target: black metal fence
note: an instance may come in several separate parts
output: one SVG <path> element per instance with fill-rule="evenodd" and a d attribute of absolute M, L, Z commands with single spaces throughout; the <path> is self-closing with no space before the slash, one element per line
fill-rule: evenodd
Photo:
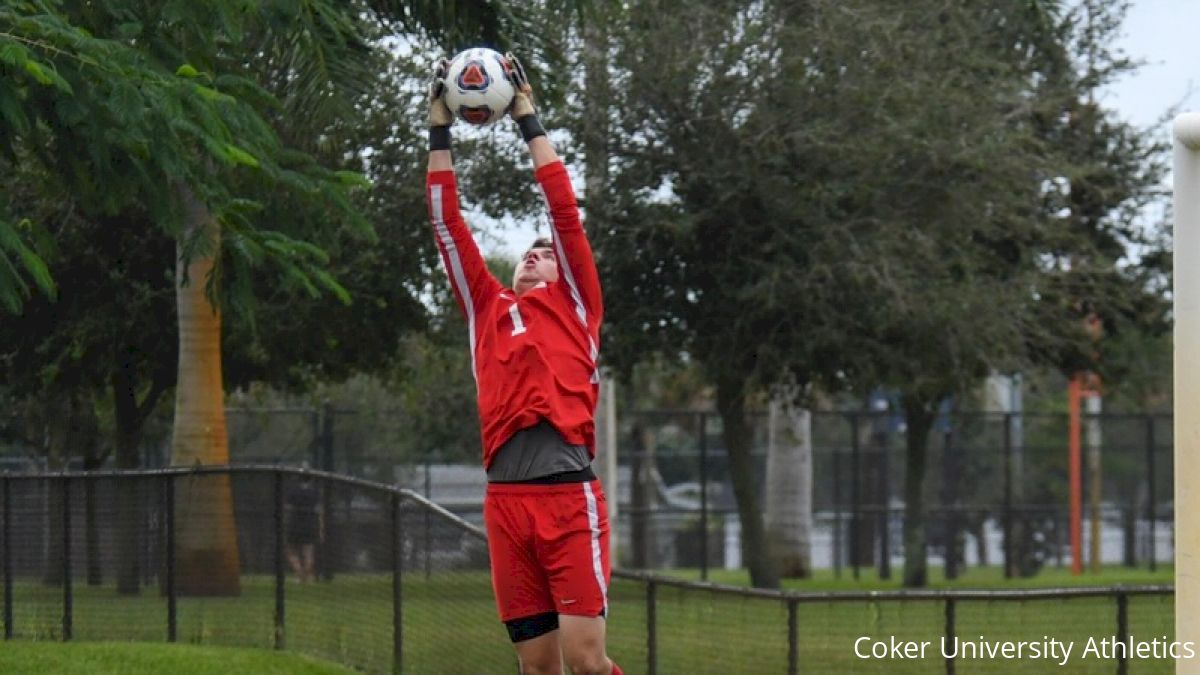
<path fill-rule="evenodd" d="M 1044 567 L 1070 565 L 1066 415 L 955 412 L 940 417 L 929 439 L 925 491 L 931 563 L 953 576 L 974 566 L 1002 567 L 1007 576 L 1031 576 Z M 739 527 L 720 417 L 709 411 L 621 411 L 617 440 L 619 479 L 611 497 L 616 506 L 617 563 L 638 569 L 699 568 L 705 580 L 711 568 L 742 568 Z M 418 492 L 476 524 L 480 523 L 483 477 L 476 448 L 453 448 L 414 454 L 405 419 L 395 412 L 323 408 L 231 408 L 226 412 L 232 463 L 300 465 L 400 486 Z M 813 412 L 813 566 L 857 577 L 864 567 L 887 579 L 902 559 L 903 487 L 906 475 L 903 420 L 890 411 Z M 1084 437 L 1096 440 L 1096 452 L 1084 449 L 1086 468 L 1092 456 L 1099 456 L 1099 478 L 1084 472 L 1084 551 L 1090 561 L 1095 539 L 1098 562 L 1151 569 L 1173 560 L 1172 419 L 1168 415 L 1084 415 Z M 158 420 L 146 431 L 145 467 L 167 464 L 170 421 Z M 751 444 L 757 475 L 765 477 L 767 460 L 767 415 L 751 415 Z M 0 468 L 38 463 L 0 456 Z M 8 452 L 33 456 L 33 449 L 8 448 Z"/>
<path fill-rule="evenodd" d="M 121 640 L 190 642 L 294 650 L 373 672 L 511 673 L 516 662 L 492 600 L 483 532 L 409 490 L 325 473 L 259 466 L 61 474 L 0 474 L 0 565 L 3 569 L 3 623 L 5 640 Z M 1174 635 L 1173 592 L 1170 586 L 997 591 L 951 591 L 844 593 L 773 592 L 676 580 L 643 573 L 615 571 L 610 593 L 609 652 L 627 673 L 891 672 L 998 665 L 1001 673 L 1023 664 L 979 660 L 959 650 L 949 657 L 935 647 L 911 662 L 871 656 L 872 645 L 893 639 L 936 644 L 944 637 L 971 640 L 1055 640 L 1076 645 L 1076 659 L 1088 640 L 1167 639 Z M 1111 651 L 1089 658 L 1088 665 L 1130 673 L 1169 669 L 1174 661 Z M 290 563 L 302 562 L 307 541 L 314 547 L 316 580 L 301 581 Z M 317 499 L 299 496 L 311 488 Z"/>
<path fill-rule="evenodd" d="M 515 663 L 491 603 L 486 544 L 478 530 L 412 492 L 366 481 L 278 467 L 211 468 L 58 474 L 3 474 L 1 553 L 5 639 L 37 640 L 130 640 L 205 643 L 295 650 L 374 672 L 473 672 L 480 663 Z M 474 647 L 445 655 L 442 641 L 449 627 L 463 631 Z M 309 547 L 314 555 L 313 580 L 304 571 Z M 308 483 L 318 499 L 296 499 Z"/>
<path fill-rule="evenodd" d="M 1022 590 L 948 590 L 849 592 L 794 592 L 761 590 L 672 579 L 650 573 L 613 572 L 625 585 L 618 611 L 636 612 L 635 629 L 645 633 L 644 662 L 621 663 L 626 672 L 671 673 L 930 672 L 955 673 L 958 667 L 971 672 L 1041 672 L 1070 664 L 1070 672 L 1174 672 L 1174 655 L 1188 654 L 1183 645 L 1167 646 L 1174 639 L 1173 586 L 1163 585 Z M 981 651 L 980 644 L 1000 645 L 1025 642 L 1024 654 L 1010 657 Z M 1029 644 L 1039 642 L 1040 655 L 1033 656 Z M 1141 656 L 1128 646 L 1146 645 Z M 1061 648 L 1051 654 L 1051 639 Z M 609 633 L 625 634 L 614 624 Z M 1069 643 L 1072 656 L 1063 651 Z"/>
<path fill-rule="evenodd" d="M 953 413 L 939 419 L 928 440 L 924 489 L 931 562 L 953 576 L 971 566 L 1002 567 L 1006 576 L 1033 575 L 1042 567 L 1070 565 L 1067 439 L 1066 415 L 979 413 Z M 741 568 L 737 515 L 720 417 L 711 411 L 630 411 L 621 415 L 618 446 L 622 475 L 618 530 L 623 564 L 643 569 L 698 566 L 704 579 L 711 567 Z M 814 527 L 812 547 L 815 566 L 859 577 L 860 567 L 875 568 L 878 577 L 888 578 L 902 559 L 906 438 L 903 420 L 890 412 L 814 412 L 811 417 Z M 1168 415 L 1084 415 L 1083 551 L 1090 563 L 1094 549 L 1102 564 L 1154 568 L 1173 559 L 1172 418 Z M 759 485 L 766 484 L 768 415 L 753 414 L 751 446 Z M 1090 473 L 1092 457 L 1098 457 L 1099 476 Z"/>

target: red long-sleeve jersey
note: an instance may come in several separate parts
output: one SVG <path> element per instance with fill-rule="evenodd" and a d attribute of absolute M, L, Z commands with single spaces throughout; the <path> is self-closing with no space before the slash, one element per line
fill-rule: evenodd
<path fill-rule="evenodd" d="M 599 384 L 597 363 L 602 306 L 601 289 L 590 245 L 581 224 L 574 192 L 563 163 L 557 162 L 540 167 L 535 173 L 550 210 L 559 281 L 540 284 L 519 297 L 492 276 L 460 212 L 454 171 L 435 171 L 427 174 L 427 198 L 437 243 L 456 298 L 467 321 L 483 443 L 483 464 L 488 468 L 496 451 L 516 432 L 546 418 L 570 444 L 586 446 L 594 457 L 594 416 Z"/>

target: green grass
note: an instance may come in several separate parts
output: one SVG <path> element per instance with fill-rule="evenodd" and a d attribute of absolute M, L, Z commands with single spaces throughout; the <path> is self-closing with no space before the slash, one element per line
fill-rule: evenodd
<path fill-rule="evenodd" d="M 780 601 L 658 586 L 656 602 L 658 673 L 786 673 L 788 648 L 787 607 Z M 945 625 L 944 604 L 939 601 L 821 602 L 800 604 L 798 614 L 798 649 L 803 672 L 944 672 L 937 646 Z M 411 673 L 513 673 L 516 665 L 504 628 L 497 620 L 488 573 L 478 571 L 407 575 L 402 591 L 404 671 Z M 389 576 L 342 574 L 329 583 L 286 585 L 286 650 L 374 672 L 390 671 L 392 655 L 392 590 Z M 1045 636 L 1078 643 L 1068 672 L 1114 672 L 1115 661 L 1077 658 L 1087 638 L 1111 636 L 1116 631 L 1116 602 L 1103 597 L 1072 600 L 958 601 L 956 634 L 971 638 L 1037 640 Z M 240 598 L 179 599 L 178 636 L 179 643 L 257 647 L 268 657 L 274 642 L 274 585 L 270 577 L 245 577 Z M 77 586 L 74 601 L 74 638 L 76 642 L 137 640 L 162 643 L 166 640 L 166 603 L 154 587 L 135 597 L 118 596 L 112 588 Z M 640 582 L 615 580 L 610 592 L 609 651 L 627 673 L 645 673 L 647 668 L 647 590 Z M 973 569 L 951 584 L 940 579 L 940 571 L 933 572 L 933 587 L 996 588 L 1162 583 L 1172 582 L 1170 568 L 1155 573 L 1113 567 L 1097 577 L 1077 577 L 1052 569 L 1035 578 L 1005 581 L 998 570 Z M 15 626 L 17 640 L 56 640 L 61 639 L 62 589 L 22 579 L 14 592 Z M 1129 602 L 1129 628 L 1137 639 L 1174 634 L 1172 597 L 1134 597 Z M 914 661 L 861 661 L 854 656 L 854 639 L 864 636 L 886 639 L 891 636 L 935 643 L 926 659 Z M 787 588 L 819 590 L 861 590 L 898 587 L 898 581 L 879 582 L 865 569 L 856 583 L 846 569 L 839 581 L 826 571 L 813 580 L 786 582 Z M 1046 671 L 1057 667 L 1047 662 L 961 662 L 960 672 Z M 1130 673 L 1171 671 L 1171 661 L 1132 661 Z M 728 584 L 746 584 L 746 573 L 713 571 L 710 580 Z M 669 574 L 698 579 L 697 570 L 670 570 Z M 6 667 L 0 660 L 0 672 L 28 672 Z M 261 672 L 258 668 L 225 672 Z"/>
<path fill-rule="evenodd" d="M 302 655 L 245 648 L 149 644 L 85 643 L 51 644 L 10 642 L 0 649 L 0 673 L 53 673 L 65 675 L 131 675 L 173 673 L 184 675 L 229 675 L 233 673 L 254 673 L 258 675 L 350 675 L 354 670 L 335 664 L 318 662 Z"/>
<path fill-rule="evenodd" d="M 945 672 L 939 648 L 945 625 L 945 605 L 942 601 L 900 602 L 804 602 L 798 609 L 798 651 L 802 672 L 909 673 Z M 786 606 L 777 602 L 747 599 L 721 594 L 659 588 L 657 613 L 660 672 L 706 672 L 715 664 L 729 664 L 733 672 L 784 672 L 778 665 L 787 663 Z M 1110 673 L 1116 670 L 1115 660 L 1079 657 L 1089 638 L 1111 637 L 1116 631 L 1116 602 L 1105 598 L 1084 598 L 1067 600 L 965 601 L 956 602 L 956 635 L 963 639 L 1041 641 L 1045 636 L 1076 645 L 1065 672 Z M 1007 589 L 1174 583 L 1172 567 L 1160 565 L 1156 572 L 1111 565 L 1098 574 L 1071 575 L 1069 569 L 1047 568 L 1032 578 L 1004 579 L 1001 568 L 970 568 L 954 580 L 946 580 L 940 568 L 930 568 L 930 588 Z M 900 569 L 893 570 L 893 578 L 881 581 L 872 568 L 861 568 L 858 581 L 847 567 L 838 579 L 831 570 L 818 570 L 813 579 L 786 579 L 782 586 L 787 590 L 832 591 L 900 590 Z M 1170 596 L 1132 597 L 1129 602 L 1129 630 L 1136 639 L 1174 636 L 1174 601 Z M 923 660 L 861 660 L 854 655 L 854 641 L 861 637 L 932 642 Z M 1059 668 L 1048 660 L 975 660 L 957 662 L 959 673 L 1045 672 Z M 645 628 L 644 598 L 629 592 L 627 586 L 614 585 L 613 610 L 633 612 L 630 622 Z M 746 570 L 709 570 L 708 580 L 722 585 L 749 586 L 749 576 Z M 1130 660 L 1129 673 L 1173 672 L 1174 663 L 1164 660 Z M 699 580 L 699 569 L 663 570 L 664 575 Z M 633 645 L 627 640 L 609 641 L 615 654 Z M 628 655 L 644 664 L 645 649 L 629 649 Z M 620 626 L 614 616 L 613 633 Z"/>
<path fill-rule="evenodd" d="M 1072 575 L 1069 568 L 1046 567 L 1033 577 L 1005 579 L 1001 567 L 973 567 L 963 571 L 955 580 L 946 580 L 942 568 L 930 567 L 928 588 L 943 589 L 1018 589 L 1087 586 L 1170 584 L 1174 582 L 1174 566 L 1160 564 L 1154 573 L 1145 568 L 1130 568 L 1119 565 L 1105 565 L 1099 575 L 1086 572 L 1078 576 Z M 875 567 L 860 567 L 857 581 L 850 568 L 844 568 L 838 578 L 830 569 L 817 570 L 811 579 L 785 579 L 782 585 L 786 590 L 838 591 L 901 590 L 902 569 L 892 569 L 891 579 L 881 580 Z M 709 569 L 707 580 L 715 583 L 742 586 L 749 586 L 749 573 L 743 569 L 735 570 Z M 691 580 L 701 580 L 699 568 L 662 570 L 661 574 Z"/>
<path fill-rule="evenodd" d="M 421 673 L 458 672 L 493 672 L 477 669 L 479 663 L 514 662 L 504 627 L 496 617 L 489 575 L 483 571 L 405 577 L 402 599 L 405 671 Z M 286 588 L 285 648 L 373 672 L 389 671 L 392 663 L 393 639 L 390 575 L 339 575 L 330 583 L 299 584 L 289 579 Z M 186 644 L 212 644 L 273 649 L 275 604 L 274 582 L 272 577 L 242 577 L 242 595 L 234 598 L 179 598 L 177 612 L 177 641 Z M 73 639 L 77 641 L 167 641 L 167 602 L 152 586 L 137 596 L 119 596 L 111 586 L 76 586 L 73 601 Z M 62 636 L 62 588 L 32 582 L 17 584 L 14 589 L 14 632 L 17 639 L 60 640 Z M 454 636 L 456 647 L 446 650 L 446 636 Z"/>

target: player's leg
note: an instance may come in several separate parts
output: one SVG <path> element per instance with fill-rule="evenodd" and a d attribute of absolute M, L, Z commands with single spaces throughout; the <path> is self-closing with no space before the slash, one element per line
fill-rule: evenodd
<path fill-rule="evenodd" d="M 526 675 L 562 675 L 561 654 L 558 638 L 558 619 L 550 592 L 549 583 L 539 565 L 533 550 L 532 522 L 525 512 L 522 502 L 525 496 L 518 486 L 497 486 L 489 485 L 484 504 L 484 519 L 487 532 L 492 583 L 500 619 L 505 625 L 519 659 L 522 673 Z"/>
<path fill-rule="evenodd" d="M 517 653 L 522 675 L 562 675 L 562 652 L 559 640 L 558 617 L 554 611 L 538 615 L 511 620 L 505 623 Z"/>
<path fill-rule="evenodd" d="M 622 672 L 607 656 L 605 645 L 606 635 L 607 589 L 610 577 L 609 546 L 609 529 L 606 501 L 598 481 L 559 487 L 554 499 L 545 501 L 539 513 L 542 526 L 538 531 L 550 534 L 539 545 L 539 559 L 548 576 L 554 601 L 559 613 L 559 640 L 567 666 L 574 675 L 607 675 Z"/>
<path fill-rule="evenodd" d="M 600 616 L 592 617 L 572 615 L 560 615 L 559 639 L 567 666 L 574 675 L 620 675 L 620 670 L 607 656 L 605 647 L 606 639 L 606 619 Z"/>

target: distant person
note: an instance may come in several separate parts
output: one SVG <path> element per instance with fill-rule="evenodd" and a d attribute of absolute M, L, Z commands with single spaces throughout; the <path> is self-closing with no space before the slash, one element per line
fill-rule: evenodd
<path fill-rule="evenodd" d="M 531 89 L 520 64 L 510 53 L 504 65 L 518 93 L 509 111 L 530 151 L 536 179 L 546 199 L 552 221 L 553 240 L 539 239 L 521 256 L 509 289 L 491 275 L 460 212 L 450 149 L 451 113 L 444 100 L 446 62 L 437 65 L 431 87 L 430 137 L 426 195 L 436 238 L 456 299 L 467 320 L 483 442 L 483 463 L 489 480 L 484 506 L 493 586 L 500 618 L 505 623 L 524 674 L 561 674 L 563 660 L 575 675 L 620 675 L 621 671 L 606 655 L 605 644 L 610 573 L 608 516 L 605 496 L 590 466 L 595 453 L 594 416 L 599 384 L 597 357 L 603 308 L 598 275 L 567 172 L 540 123 L 533 106 Z"/>
<path fill-rule="evenodd" d="M 319 492 L 311 476 L 305 475 L 292 485 L 286 494 L 286 538 L 288 563 L 301 583 L 315 580 L 315 545 L 323 540 L 324 528 L 324 521 L 320 506 L 320 497 Z"/>

